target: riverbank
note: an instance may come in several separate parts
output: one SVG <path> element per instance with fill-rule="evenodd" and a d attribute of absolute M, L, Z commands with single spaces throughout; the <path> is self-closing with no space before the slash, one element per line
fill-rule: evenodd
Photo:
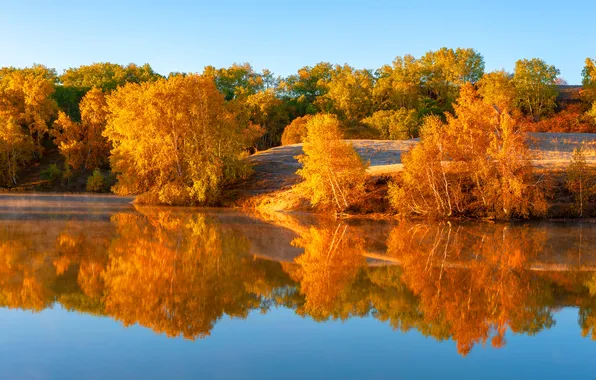
<path fill-rule="evenodd" d="M 225 189 L 223 199 L 220 206 L 256 210 L 267 213 L 274 212 L 317 212 L 311 206 L 309 200 L 301 196 L 294 186 L 300 182 L 300 177 L 295 173 L 301 166 L 296 157 L 302 153 L 302 144 L 294 144 L 274 148 L 254 154 L 246 158 L 253 169 L 252 176 Z M 582 146 L 587 157 L 587 163 L 596 166 L 596 134 L 568 133 L 528 133 L 528 142 L 532 155 L 538 181 L 547 185 L 549 189 L 547 196 L 549 207 L 547 219 L 576 218 L 578 213 L 575 208 L 574 197 L 565 189 L 565 170 L 570 161 L 574 149 Z M 378 218 L 391 216 L 391 212 L 387 199 L 388 184 L 401 174 L 403 168 L 402 161 L 403 155 L 418 143 L 419 139 L 409 140 L 349 140 L 363 160 L 369 163 L 364 202 L 350 212 L 352 217 Z M 61 197 L 65 196 L 63 190 L 72 191 L 71 196 L 88 196 L 93 193 L 84 193 L 84 181 L 81 176 L 66 189 L 38 178 L 27 176 L 23 185 L 0 194 L 9 195 L 21 193 L 46 195 L 51 194 Z M 596 217 L 596 206 L 587 203 L 584 207 L 584 217 Z M 49 165 L 55 161 L 57 156 L 50 154 L 43 161 L 43 165 Z M 133 197 L 123 198 L 128 202 L 135 201 Z"/>
<path fill-rule="evenodd" d="M 294 173 L 301 167 L 295 157 L 302 153 L 302 144 L 295 144 L 270 149 L 253 155 L 248 158 L 253 166 L 254 172 L 246 181 L 236 184 L 231 190 L 234 195 L 229 205 L 268 212 L 307 211 L 313 212 L 308 200 L 303 198 L 294 187 L 301 179 Z M 587 164 L 596 166 L 596 134 L 566 133 L 529 133 L 527 142 L 533 158 L 532 162 L 535 168 L 538 181 L 548 187 L 547 198 L 549 205 L 548 218 L 562 218 L 575 217 L 579 214 L 575 211 L 574 197 L 565 189 L 565 170 L 571 159 L 574 150 L 582 145 L 587 157 Z M 400 175 L 403 168 L 402 155 L 418 143 L 418 139 L 396 141 L 380 140 L 349 140 L 365 162 L 369 162 L 365 201 L 353 213 L 375 216 L 390 213 L 386 198 L 389 182 Z M 584 216 L 596 217 L 596 209 L 595 205 L 587 204 L 584 208 Z"/>

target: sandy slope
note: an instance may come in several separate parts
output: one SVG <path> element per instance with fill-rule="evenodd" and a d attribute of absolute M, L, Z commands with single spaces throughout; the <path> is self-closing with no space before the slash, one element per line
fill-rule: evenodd
<path fill-rule="evenodd" d="M 294 157 L 302 153 L 302 144 L 295 144 L 270 149 L 266 151 L 256 153 L 248 158 L 254 166 L 254 174 L 245 185 L 251 193 L 261 193 L 273 191 L 295 183 L 300 179 L 294 174 L 300 165 Z M 534 163 L 541 167 L 559 167 L 567 165 L 574 149 L 583 143 L 587 153 L 589 161 L 596 164 L 596 134 L 562 133 L 531 133 L 528 140 L 529 145 L 535 158 Z M 391 174 L 402 170 L 401 158 L 402 154 L 417 144 L 418 139 L 397 141 L 389 140 L 350 140 L 357 151 L 365 160 L 371 162 L 368 170 L 371 175 Z"/>

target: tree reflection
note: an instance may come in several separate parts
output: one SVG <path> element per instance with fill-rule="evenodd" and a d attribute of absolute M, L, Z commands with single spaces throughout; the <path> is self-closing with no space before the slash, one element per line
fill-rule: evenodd
<path fill-rule="evenodd" d="M 324 320 L 331 317 L 344 319 L 354 314 L 360 315 L 368 311 L 366 305 L 359 313 L 357 303 L 361 297 L 353 297 L 354 293 L 359 293 L 359 287 L 355 286 L 359 273 L 366 265 L 365 259 L 362 254 L 364 241 L 362 237 L 357 236 L 346 224 L 339 223 L 335 225 L 329 224 L 319 228 L 312 227 L 302 236 L 294 240 L 292 244 L 304 248 L 304 253 L 295 260 L 299 268 L 293 274 L 293 278 L 300 282 L 300 292 L 305 298 L 305 303 L 297 312 L 308 315 L 317 320 Z"/>
<path fill-rule="evenodd" d="M 430 226 L 399 226 L 390 234 L 388 254 L 400 260 L 403 266 L 403 281 L 420 299 L 419 308 L 425 324 L 431 326 L 442 326 L 440 338 L 444 338 L 444 331 L 457 343 L 457 350 L 465 356 L 476 343 L 486 343 L 489 339 L 494 347 L 502 347 L 505 343 L 505 332 L 508 328 L 515 332 L 533 334 L 545 328 L 550 328 L 554 323 L 549 307 L 554 304 L 552 290 L 548 283 L 526 268 L 542 252 L 547 235 L 543 229 L 500 225 L 492 226 L 488 229 L 455 227 L 448 223 Z"/>
<path fill-rule="evenodd" d="M 194 339 L 208 336 L 219 319 L 225 316 L 245 319 L 251 311 L 267 312 L 272 308 L 283 306 L 318 321 L 370 316 L 402 331 L 414 329 L 437 340 L 453 339 L 460 354 L 466 355 L 477 344 L 505 345 L 508 331 L 529 335 L 535 334 L 554 325 L 553 313 L 560 307 L 579 306 L 579 324 L 584 336 L 596 337 L 596 275 L 592 268 L 596 260 L 594 239 L 580 229 L 565 229 L 554 234 L 552 226 L 503 224 L 396 224 L 388 235 L 386 247 L 382 242 L 388 231 L 357 222 L 322 221 L 307 228 L 293 229 L 298 235 L 291 244 L 303 250 L 292 262 L 280 262 L 254 257 L 252 250 L 269 239 L 262 235 L 254 245 L 255 231 L 279 231 L 272 229 L 259 229 L 248 223 L 222 223 L 216 214 L 155 208 L 114 215 L 110 222 L 46 222 L 43 234 L 35 222 L 3 222 L 0 226 L 0 306 L 39 311 L 58 302 L 68 310 L 108 316 L 128 326 L 138 324 L 171 337 Z"/>

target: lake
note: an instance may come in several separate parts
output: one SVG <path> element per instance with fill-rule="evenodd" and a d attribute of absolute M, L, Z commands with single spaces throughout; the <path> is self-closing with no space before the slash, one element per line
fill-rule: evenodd
<path fill-rule="evenodd" d="M 0 194 L 0 361 L 3 378 L 59 379 L 242 378 L 262 379 L 295 378 L 437 378 L 594 377 L 596 341 L 596 224 L 543 222 L 496 224 L 482 223 L 439 223 L 353 220 L 347 221 L 322 220 L 308 215 L 251 215 L 233 210 L 135 207 L 125 198 L 102 196 Z"/>

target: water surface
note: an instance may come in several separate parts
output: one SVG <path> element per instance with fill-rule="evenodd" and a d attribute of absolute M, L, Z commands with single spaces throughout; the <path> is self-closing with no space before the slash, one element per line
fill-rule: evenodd
<path fill-rule="evenodd" d="M 447 377 L 472 378 L 593 376 L 596 332 L 596 224 L 586 223 L 564 224 L 550 223 L 477 224 L 336 221 L 296 215 L 256 216 L 230 210 L 135 207 L 124 198 L 42 195 L 0 195 L 0 360 L 3 378 L 421 378 Z"/>

